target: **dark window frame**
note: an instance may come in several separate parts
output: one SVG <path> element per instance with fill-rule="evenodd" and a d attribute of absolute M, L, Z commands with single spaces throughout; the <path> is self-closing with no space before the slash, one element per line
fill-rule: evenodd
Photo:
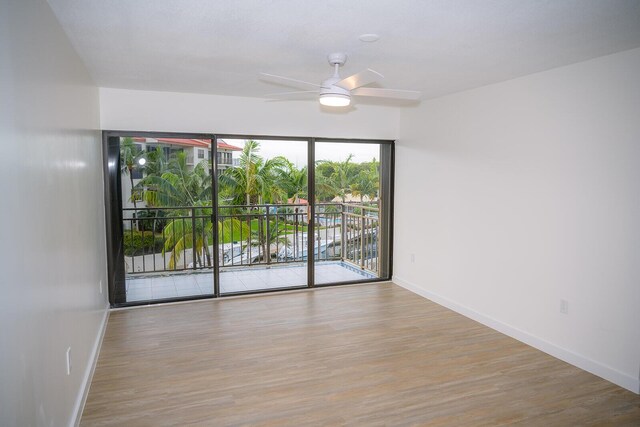
<path fill-rule="evenodd" d="M 389 282 L 393 276 L 393 223 L 394 201 L 395 159 L 395 141 L 383 139 L 307 137 L 301 137 L 243 134 L 229 134 L 103 130 L 103 172 L 105 180 L 105 202 L 109 301 L 112 307 L 123 307 L 202 299 L 218 298 L 322 287 L 340 286 L 361 283 Z M 385 174 L 389 180 L 387 186 L 389 194 L 388 198 L 386 242 L 387 272 L 385 277 L 316 285 L 314 279 L 315 257 L 308 257 L 307 264 L 308 270 L 307 285 L 299 288 L 285 288 L 267 289 L 221 294 L 219 283 L 219 251 L 213 251 L 214 264 L 213 268 L 214 294 L 131 302 L 126 302 L 124 261 L 122 243 L 122 209 L 119 140 L 124 137 L 176 138 L 211 140 L 211 147 L 209 157 L 212 161 L 212 220 L 217 221 L 218 170 L 219 163 L 228 164 L 218 160 L 217 151 L 217 139 L 287 140 L 307 142 L 308 165 L 315 165 L 315 144 L 319 142 L 340 143 L 362 143 L 386 145 L 389 155 L 389 164 Z M 315 194 L 315 167 L 307 167 L 308 194 Z M 315 218 L 315 201 L 309 205 L 309 215 Z M 314 235 L 315 225 L 312 220 L 309 224 L 308 234 Z M 213 227 L 214 242 L 218 242 L 217 227 Z M 309 247 L 308 253 L 313 253 L 313 248 Z M 308 244 L 312 245 L 311 238 Z"/>

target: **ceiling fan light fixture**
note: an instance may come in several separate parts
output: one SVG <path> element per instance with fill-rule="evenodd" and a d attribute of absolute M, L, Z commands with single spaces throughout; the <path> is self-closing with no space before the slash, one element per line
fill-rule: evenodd
<path fill-rule="evenodd" d="M 371 87 L 366 86 L 383 79 L 383 75 L 371 69 L 366 69 L 345 78 L 339 76 L 339 68 L 345 64 L 347 57 L 345 53 L 333 53 L 328 56 L 328 62 L 334 69 L 334 74 L 319 84 L 304 81 L 282 76 L 265 73 L 260 73 L 263 79 L 274 83 L 292 86 L 302 86 L 309 90 L 271 94 L 266 96 L 271 98 L 279 96 L 284 96 L 315 93 L 319 93 L 319 101 L 321 105 L 333 108 L 346 107 L 350 105 L 352 96 L 364 96 L 413 100 L 419 101 L 421 93 L 417 91 L 391 89 Z"/>
<path fill-rule="evenodd" d="M 320 94 L 319 99 L 320 104 L 325 106 L 332 107 L 344 107 L 350 105 L 350 96 L 341 94 L 328 93 L 324 94 Z"/>

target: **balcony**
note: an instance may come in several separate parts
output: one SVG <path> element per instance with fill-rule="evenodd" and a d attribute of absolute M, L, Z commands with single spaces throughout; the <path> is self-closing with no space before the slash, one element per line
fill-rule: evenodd
<path fill-rule="evenodd" d="M 213 294 L 213 268 L 214 258 L 212 212 L 211 206 L 187 206 L 187 207 L 123 209 L 123 217 L 127 302 Z M 301 204 L 271 205 L 220 206 L 216 231 L 219 237 L 218 254 L 221 294 L 230 294 L 272 289 L 307 287 L 308 233 L 308 206 Z M 378 248 L 379 223 L 377 207 L 350 203 L 317 203 L 314 217 L 315 231 L 313 238 L 314 275 L 316 284 L 362 281 L 379 277 Z"/>

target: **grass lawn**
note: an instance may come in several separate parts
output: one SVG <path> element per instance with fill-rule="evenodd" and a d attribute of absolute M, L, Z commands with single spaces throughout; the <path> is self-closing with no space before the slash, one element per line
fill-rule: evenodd
<path fill-rule="evenodd" d="M 243 223 L 244 227 L 241 228 L 237 223 L 232 226 L 228 223 L 225 223 L 223 229 L 223 234 L 220 239 L 222 243 L 230 243 L 236 241 L 247 240 L 247 234 L 246 223 Z M 308 226 L 305 224 L 298 224 L 298 225 L 279 222 L 278 224 L 279 234 L 299 232 L 307 232 Z M 256 219 L 251 221 L 251 230 L 254 235 L 259 232 L 260 224 L 259 226 L 260 220 Z M 263 219 L 263 234 L 266 230 L 266 223 Z M 275 222 L 271 222 L 270 227 L 275 227 Z M 273 239 L 275 236 L 272 230 L 271 235 Z"/>

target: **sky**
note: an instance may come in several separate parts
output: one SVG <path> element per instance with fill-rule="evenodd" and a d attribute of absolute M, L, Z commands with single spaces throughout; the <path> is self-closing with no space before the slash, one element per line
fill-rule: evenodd
<path fill-rule="evenodd" d="M 375 157 L 378 161 L 380 158 L 380 149 L 378 144 L 358 143 L 334 143 L 316 142 L 316 160 L 344 161 L 350 153 L 354 155 L 352 162 L 357 163 L 370 161 Z M 260 144 L 260 155 L 265 158 L 272 158 L 281 155 L 285 157 L 290 161 L 295 164 L 297 168 L 301 168 L 307 165 L 307 141 L 287 141 L 259 140 Z M 224 141 L 232 145 L 240 147 L 244 147 L 245 139 L 229 139 L 225 138 Z M 238 154 L 234 153 L 234 158 L 239 155 L 239 151 Z"/>

